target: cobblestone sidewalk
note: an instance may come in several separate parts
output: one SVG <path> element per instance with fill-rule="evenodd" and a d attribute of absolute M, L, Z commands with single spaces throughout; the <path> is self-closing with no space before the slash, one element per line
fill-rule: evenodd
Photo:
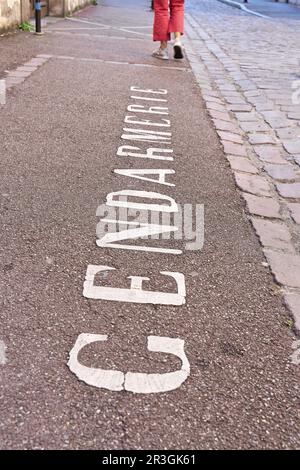
<path fill-rule="evenodd" d="M 286 19 L 300 20 L 300 8 L 290 3 L 284 3 L 276 1 L 270 0 L 250 0 L 246 3 L 242 0 L 217 0 L 227 4 L 239 8 L 239 5 L 233 5 L 236 4 L 241 4 L 241 9 L 247 10 L 255 14 L 261 15 L 273 18 L 277 18 L 281 20 Z"/>
<path fill-rule="evenodd" d="M 188 56 L 201 89 L 209 113 L 215 126 L 238 186 L 246 203 L 246 210 L 263 247 L 267 261 L 276 280 L 282 287 L 285 302 L 293 315 L 295 331 L 300 331 L 300 65 L 300 29 L 297 22 L 292 20 L 268 20 L 250 15 L 213 0 L 190 0 L 187 18 L 187 32 L 186 45 Z"/>

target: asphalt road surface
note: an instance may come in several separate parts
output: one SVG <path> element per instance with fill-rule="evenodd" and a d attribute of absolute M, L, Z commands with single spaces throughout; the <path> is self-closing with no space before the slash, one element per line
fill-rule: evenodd
<path fill-rule="evenodd" d="M 11 68 L 41 54 L 49 56 L 27 79 L 7 92 L 7 104 L 0 109 L 1 155 L 1 225 L 0 396 L 0 448 L 7 449 L 299 449 L 299 367 L 291 362 L 292 344 L 295 338 L 288 326 L 290 318 L 267 266 L 258 241 L 244 211 L 243 204 L 217 136 L 205 110 L 199 88 L 187 61 L 166 63 L 152 58 L 151 26 L 152 16 L 147 0 L 107 0 L 84 10 L 70 19 L 49 24 L 43 37 L 17 35 L 3 39 L 6 53 L 1 58 L 1 65 Z M 205 232 L 204 247 L 188 251 L 184 240 L 135 240 L 125 244 L 181 250 L 182 254 L 96 246 L 96 211 L 110 193 L 125 190 L 148 192 L 132 197 L 135 202 L 170 204 L 171 199 L 147 198 L 153 192 L 172 198 L 178 204 L 204 205 Z M 87 270 L 92 265 L 117 268 L 111 273 L 107 268 L 94 278 L 100 293 L 115 287 L 111 300 L 83 296 L 83 286 Z M 87 367 L 78 376 L 68 368 L 69 354 L 81 334 L 106 335 L 108 340 L 93 342 L 80 350 L 77 363 Z M 157 183 L 114 173 L 115 169 L 171 170 Z M 172 133 L 169 143 L 156 142 L 164 135 L 150 134 L 154 141 L 126 140 L 124 128 Z M 170 160 L 116 155 L 123 145 L 139 148 L 142 155 L 152 147 L 174 151 L 155 153 Z M 118 390 L 100 387 L 104 380 L 97 373 L 100 369 L 121 372 L 125 378 Z M 159 352 L 163 338 L 184 340 L 185 362 L 171 352 Z M 128 373 L 157 374 L 150 394 L 146 375 L 133 384 L 135 394 L 126 387 Z M 161 375 L 182 370 L 182 382 L 166 392 L 158 389 L 174 379 Z M 123 123 L 126 116 L 165 124 L 170 120 L 170 127 Z M 182 273 L 186 294 L 178 295 L 175 279 L 161 272 Z M 150 291 L 164 293 L 165 304 L 152 304 Z M 158 352 L 147 351 L 147 341 L 153 336 L 158 338 Z M 117 287 L 125 290 L 130 301 L 114 301 Z M 139 113 L 150 106 L 163 107 L 166 114 Z M 26 57 L 9 53 L 21 41 Z M 143 302 L 134 302 L 136 292 L 142 292 Z M 156 172 L 142 176 L 158 180 Z M 180 305 L 172 305 L 173 293 Z M 141 282 L 137 276 L 150 278 Z"/>

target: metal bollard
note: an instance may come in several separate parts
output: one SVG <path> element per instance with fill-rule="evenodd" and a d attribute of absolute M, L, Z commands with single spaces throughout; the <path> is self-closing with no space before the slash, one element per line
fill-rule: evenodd
<path fill-rule="evenodd" d="M 41 23 L 41 13 L 42 5 L 40 1 L 36 1 L 35 4 L 35 28 L 36 26 L 35 34 L 42 34 Z"/>

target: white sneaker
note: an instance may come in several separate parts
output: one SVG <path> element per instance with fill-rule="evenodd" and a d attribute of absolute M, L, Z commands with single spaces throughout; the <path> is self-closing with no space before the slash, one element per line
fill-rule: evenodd
<path fill-rule="evenodd" d="M 180 40 L 178 39 L 179 40 L 175 40 L 173 48 L 174 48 L 174 59 L 182 59 L 184 58 L 183 51 L 183 47 Z"/>
<path fill-rule="evenodd" d="M 169 58 L 168 50 L 167 49 L 163 49 L 159 48 L 159 49 L 153 52 L 152 55 L 152 56 L 157 58 L 160 59 L 164 60 L 168 60 Z"/>

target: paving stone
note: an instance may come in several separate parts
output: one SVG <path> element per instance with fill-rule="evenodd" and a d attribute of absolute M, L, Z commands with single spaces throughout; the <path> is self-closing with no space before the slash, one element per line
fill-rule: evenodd
<path fill-rule="evenodd" d="M 225 91 L 236 91 L 236 90 L 235 86 L 234 86 L 230 84 L 220 84 L 218 85 L 220 90 Z"/>
<path fill-rule="evenodd" d="M 217 97 L 213 95 L 209 94 L 203 94 L 203 96 L 204 100 L 208 102 L 212 102 L 220 104 L 222 104 L 222 100 Z"/>
<path fill-rule="evenodd" d="M 239 134 L 223 131 L 219 131 L 219 129 L 217 132 L 221 139 L 240 144 L 243 144 L 243 140 Z"/>
<path fill-rule="evenodd" d="M 287 105 L 291 105 L 292 103 L 291 99 L 289 98 L 279 98 L 274 100 L 276 105 L 282 105 L 286 106 Z"/>
<path fill-rule="evenodd" d="M 300 106 L 298 105 L 292 104 L 294 105 L 285 105 L 281 106 L 281 110 L 288 113 L 300 113 Z"/>
<path fill-rule="evenodd" d="M 7 82 L 9 81 L 19 83 L 19 82 L 23 82 L 25 79 L 25 77 L 17 76 L 10 76 L 10 75 L 6 77 L 5 80 Z"/>
<path fill-rule="evenodd" d="M 29 67 L 31 66 L 21 66 L 17 68 L 16 71 L 20 71 L 31 72 L 31 73 L 37 70 L 37 67 L 35 66 Z"/>
<path fill-rule="evenodd" d="M 272 164 L 265 164 L 264 167 L 265 171 L 273 178 L 277 180 L 285 181 L 286 180 L 294 180 L 297 176 L 293 167 L 291 164 L 280 165 Z"/>
<path fill-rule="evenodd" d="M 273 119 L 269 118 L 271 119 L 266 119 L 266 121 L 272 128 L 276 130 L 278 129 L 285 128 L 289 125 L 291 121 L 287 119 Z"/>
<path fill-rule="evenodd" d="M 284 140 L 283 143 L 284 148 L 286 149 L 288 153 L 292 154 L 296 154 L 300 153 L 300 139 L 297 139 L 293 140 Z M 298 131 L 299 133 L 299 130 Z"/>
<path fill-rule="evenodd" d="M 231 104 L 228 106 L 229 110 L 230 110 L 234 112 L 248 112 L 252 110 L 252 106 L 251 105 L 243 104 Z"/>
<path fill-rule="evenodd" d="M 240 122 L 240 127 L 246 132 L 257 132 L 261 131 L 261 132 L 265 131 L 269 131 L 270 129 L 268 125 L 264 122 L 259 121 L 255 122 Z"/>
<path fill-rule="evenodd" d="M 264 177 L 257 175 L 247 175 L 249 174 L 235 172 L 235 177 L 236 183 L 241 190 L 255 195 L 262 196 L 271 197 L 271 188 L 268 182 Z"/>
<path fill-rule="evenodd" d="M 22 71 L 14 70 L 16 71 L 9 72 L 8 77 L 18 77 L 16 78 L 22 77 L 26 78 L 27 77 L 32 74 L 31 73 L 31 72 Z"/>
<path fill-rule="evenodd" d="M 217 111 L 225 113 L 226 111 L 225 105 L 214 102 L 210 102 L 210 101 L 206 103 L 206 107 L 211 110 Z"/>
<path fill-rule="evenodd" d="M 268 101 L 264 103 L 257 103 L 255 106 L 257 110 L 258 111 L 262 111 L 273 110 L 274 108 L 274 104 L 270 101 L 270 102 Z"/>
<path fill-rule="evenodd" d="M 300 183 L 276 183 L 276 186 L 279 193 L 282 197 L 296 199 L 300 198 Z"/>
<path fill-rule="evenodd" d="M 254 145 L 253 148 L 259 159 L 265 162 L 281 164 L 286 164 L 286 160 L 284 160 L 282 156 L 279 148 L 273 145 Z"/>
<path fill-rule="evenodd" d="M 247 97 L 254 97 L 261 96 L 261 92 L 258 90 L 252 90 L 248 91 L 245 91 L 244 95 Z"/>
<path fill-rule="evenodd" d="M 253 134 L 249 134 L 248 138 L 250 143 L 254 145 L 257 144 L 274 144 L 275 142 L 275 141 L 272 136 L 268 135 L 270 134 L 256 133 L 251 133 Z"/>
<path fill-rule="evenodd" d="M 288 113 L 288 118 L 294 120 L 300 120 L 300 112 L 292 112 Z"/>
<path fill-rule="evenodd" d="M 239 171 L 253 174 L 257 174 L 258 173 L 258 169 L 246 158 L 238 156 L 234 156 L 229 155 L 227 158 L 229 162 L 232 169 L 236 171 Z"/>
<path fill-rule="evenodd" d="M 246 101 L 245 100 L 242 96 L 228 96 L 227 95 L 226 100 L 229 104 L 234 104 L 234 105 L 238 104 L 247 105 Z"/>
<path fill-rule="evenodd" d="M 230 74 L 235 81 L 236 82 L 240 80 L 246 79 L 246 76 L 242 73 L 238 72 L 236 73 L 232 73 Z"/>
<path fill-rule="evenodd" d="M 235 115 L 238 120 L 238 121 L 247 122 L 258 122 L 259 118 L 259 115 L 254 111 L 250 111 L 252 112 L 236 112 Z"/>
<path fill-rule="evenodd" d="M 265 247 L 283 250 L 283 251 L 293 253 L 294 251 L 293 245 L 291 243 L 291 236 L 288 229 L 286 225 L 278 222 L 251 217 L 251 221 L 257 234 L 260 239 L 261 244 Z"/>
<path fill-rule="evenodd" d="M 300 203 L 289 203 L 287 205 L 291 213 L 291 215 L 295 223 L 300 224 Z"/>
<path fill-rule="evenodd" d="M 261 111 L 261 113 L 264 117 L 267 122 L 268 120 L 269 119 L 279 119 L 284 120 L 286 117 L 284 113 L 279 110 L 274 110 L 270 111 L 264 110 L 266 111 Z"/>
<path fill-rule="evenodd" d="M 253 90 L 257 91 L 257 88 L 255 84 L 250 80 L 246 79 L 241 79 L 243 80 L 237 80 L 236 82 L 239 87 L 245 92 L 246 91 L 253 91 Z"/>
<path fill-rule="evenodd" d="M 273 100 L 280 99 L 285 99 L 283 100 L 289 99 L 286 93 L 287 92 L 282 92 L 282 87 L 281 89 L 280 86 L 275 90 L 273 89 L 266 89 L 264 93 L 271 99 Z M 287 84 L 283 84 L 283 87 L 286 85 Z"/>
<path fill-rule="evenodd" d="M 274 198 L 259 197 L 252 194 L 243 193 L 243 197 L 246 202 L 248 211 L 252 214 L 261 216 L 271 218 L 281 219 L 283 217 L 280 214 L 280 206 L 277 200 L 273 199 Z"/>
<path fill-rule="evenodd" d="M 229 114 L 227 113 L 217 111 L 213 110 L 209 110 L 209 112 L 212 118 L 214 119 L 226 121 L 228 122 L 232 122 L 232 120 Z"/>
<path fill-rule="evenodd" d="M 23 83 L 25 80 L 25 78 L 23 77 L 9 77 L 5 79 L 6 87 L 9 88 L 16 85 Z"/>
<path fill-rule="evenodd" d="M 274 110 L 274 105 L 272 101 L 266 96 L 264 92 L 261 92 L 259 96 L 248 97 L 248 99 L 249 101 L 257 106 L 261 105 L 265 106 L 270 104 L 272 105 L 271 110 Z"/>
<path fill-rule="evenodd" d="M 220 120 L 218 119 L 213 119 L 214 124 L 216 128 L 216 129 L 233 133 L 238 133 L 240 132 L 238 128 L 234 123 Z"/>
<path fill-rule="evenodd" d="M 231 142 L 223 140 L 221 141 L 224 148 L 224 151 L 225 153 L 230 155 L 247 156 L 247 154 L 245 146 Z"/>
<path fill-rule="evenodd" d="M 284 300 L 289 310 L 292 315 L 294 323 L 294 327 L 297 332 L 300 332 L 300 293 L 296 293 L 292 292 L 290 293 L 286 293 L 284 296 Z"/>
<path fill-rule="evenodd" d="M 294 127 L 289 126 L 289 127 L 284 128 L 280 129 L 278 128 L 276 131 L 276 133 L 280 140 L 281 139 L 294 139 L 298 137 L 300 130 Z"/>
<path fill-rule="evenodd" d="M 229 97 L 227 98 L 235 97 L 239 96 L 237 92 L 235 91 L 222 91 L 222 96 L 226 98 Z"/>
<path fill-rule="evenodd" d="M 42 65 L 47 62 L 48 59 L 46 58 L 40 57 L 36 57 L 38 58 L 34 58 L 24 64 L 24 65 L 28 66 L 26 65 L 35 65 L 39 66 Z"/>
<path fill-rule="evenodd" d="M 202 92 L 205 93 L 209 92 L 211 89 L 210 85 L 207 84 L 209 83 L 203 80 L 196 74 L 195 76 L 196 78 L 197 83 L 199 84 Z"/>
<path fill-rule="evenodd" d="M 29 61 L 23 64 L 24 67 L 29 67 L 33 68 L 34 67 L 36 71 L 37 69 L 40 65 L 42 65 L 41 63 L 31 62 L 33 61 Z"/>
<path fill-rule="evenodd" d="M 285 253 L 276 252 L 269 249 L 264 249 L 265 255 L 270 265 L 273 274 L 276 280 L 279 284 L 284 285 L 289 287 L 300 288 L 300 256 L 295 254 Z"/>
<path fill-rule="evenodd" d="M 264 90 L 281 90 L 281 86 L 276 83 L 271 84 L 267 82 L 268 83 L 259 83 L 257 84 L 257 88 Z"/>

